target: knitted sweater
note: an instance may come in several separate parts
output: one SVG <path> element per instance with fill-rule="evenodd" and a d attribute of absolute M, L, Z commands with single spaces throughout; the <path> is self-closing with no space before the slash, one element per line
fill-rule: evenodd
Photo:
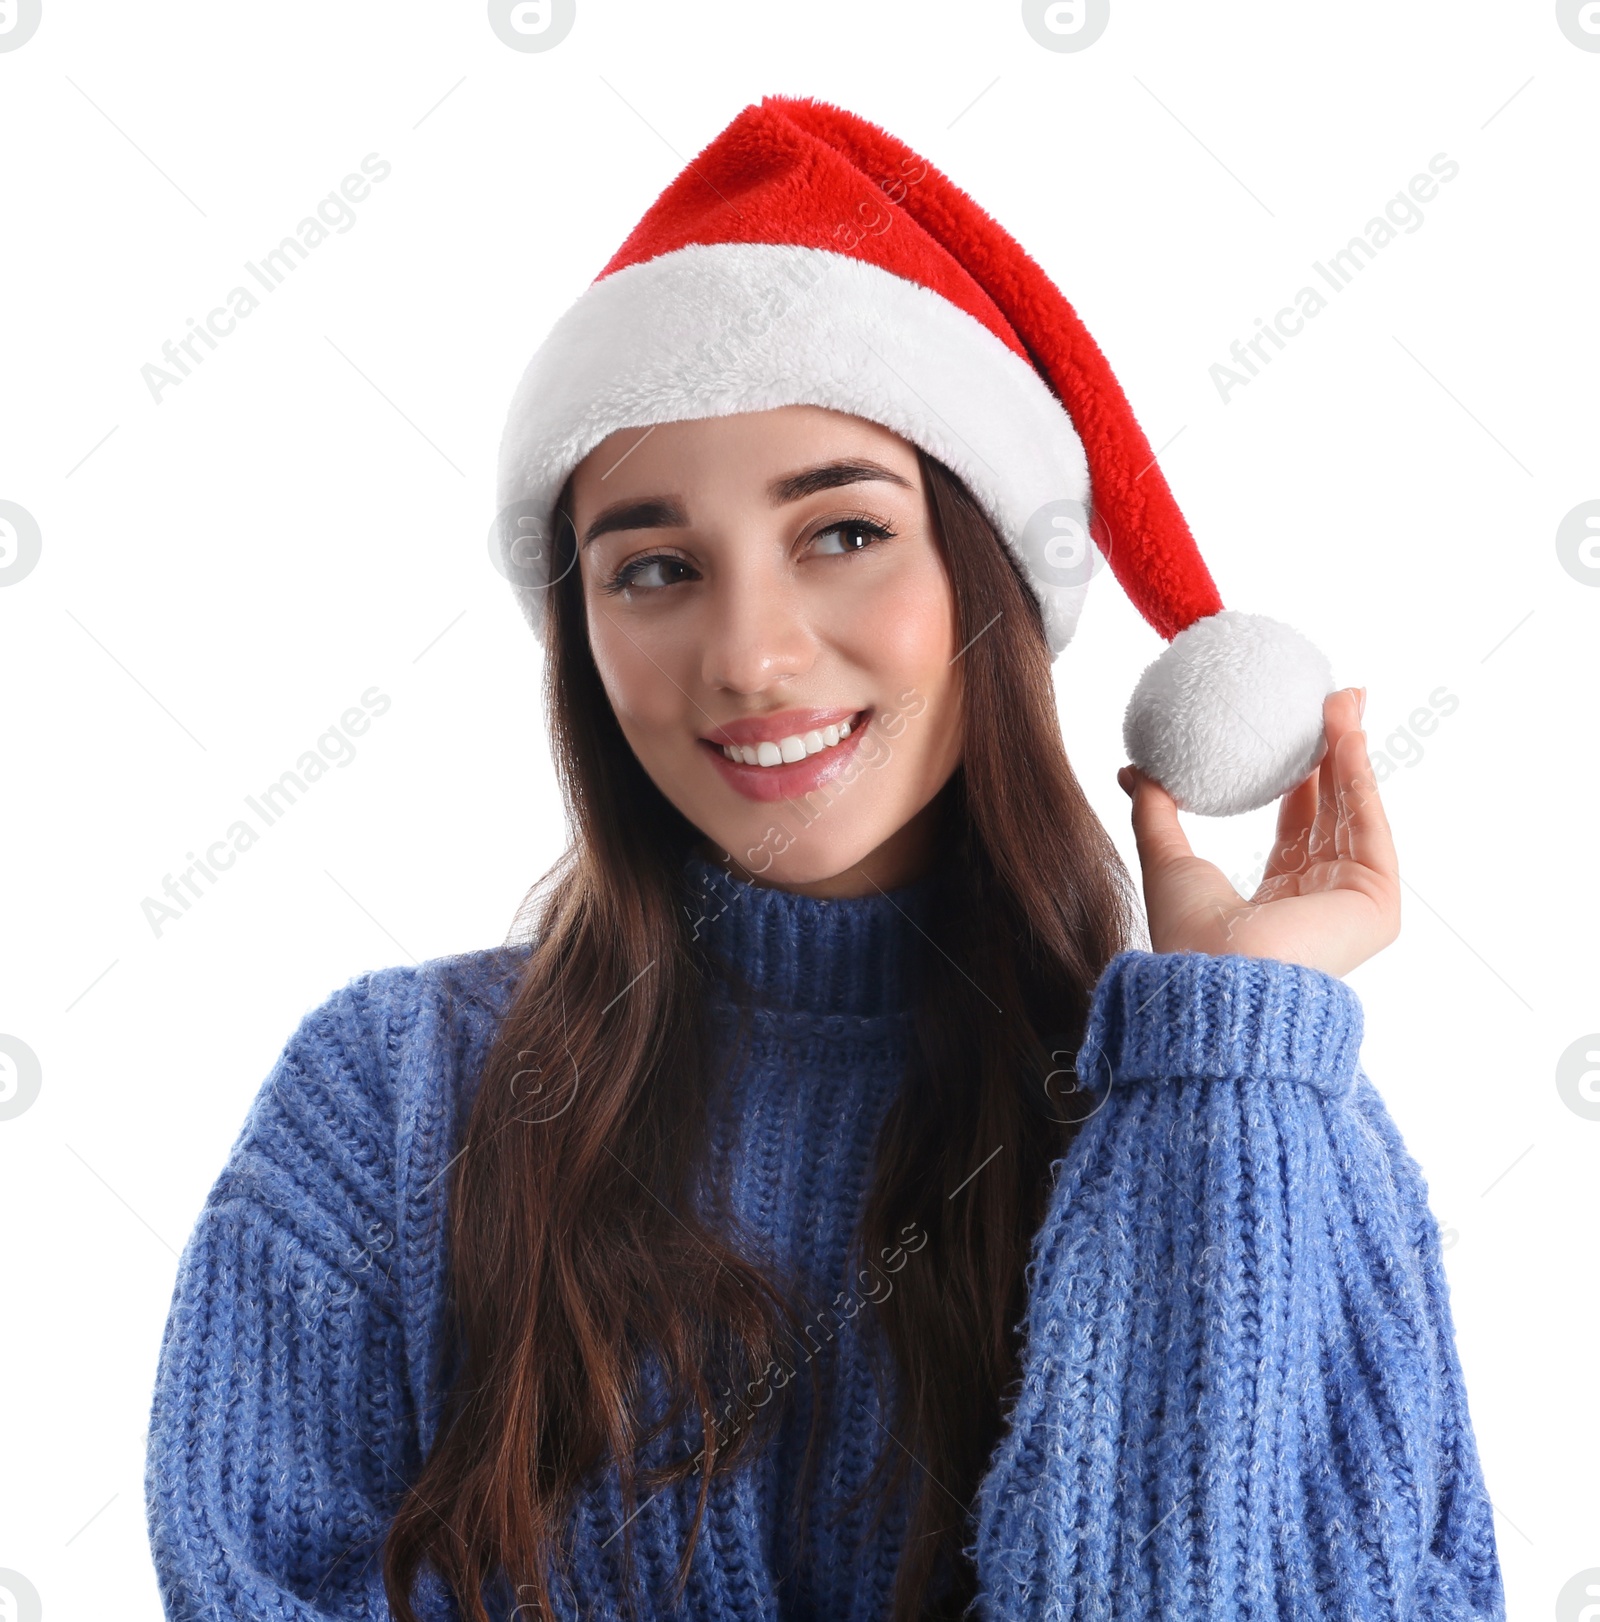
<path fill-rule="evenodd" d="M 1126 1622 L 1488 1622 L 1505 1617 L 1494 1530 L 1471 1427 L 1436 1228 L 1422 1175 L 1359 1063 L 1361 1006 L 1345 983 L 1308 968 L 1238 957 L 1124 952 L 1098 983 L 1077 1072 L 1097 1105 L 1060 1161 L 1029 1263 L 1021 1376 L 969 1520 L 982 1618 Z M 386 1619 L 380 1552 L 387 1520 L 431 1443 L 441 1377 L 444 1206 L 459 1099 L 469 1093 L 527 947 L 503 947 L 360 975 L 305 1016 L 262 1087 L 184 1250 L 158 1364 L 145 1485 L 152 1551 L 169 1618 Z M 869 898 L 823 901 L 741 883 L 692 861 L 718 949 L 738 963 L 759 997 L 751 1044 L 710 1130 L 708 1169 L 743 1222 L 838 1304 L 830 1420 L 809 1506 L 809 1557 L 790 1573 L 803 1408 L 736 1476 L 716 1479 L 681 1607 L 668 1594 L 698 1487 L 693 1479 L 646 1502 L 633 1521 L 638 1616 L 712 1621 L 884 1619 L 905 1526 L 902 1503 L 863 1539 L 869 1510 L 829 1523 L 871 1468 L 887 1417 L 866 1356 L 871 1294 L 848 1276 L 847 1247 L 870 1180 L 873 1136 L 901 1081 L 929 880 Z M 564 1617 L 619 1616 L 621 1502 L 607 1473 L 575 1508 L 572 1589 L 557 1589 Z M 416 1590 L 426 1616 L 457 1614 L 431 1574 Z M 724 1026 L 730 1006 L 713 994 L 705 1017 Z"/>

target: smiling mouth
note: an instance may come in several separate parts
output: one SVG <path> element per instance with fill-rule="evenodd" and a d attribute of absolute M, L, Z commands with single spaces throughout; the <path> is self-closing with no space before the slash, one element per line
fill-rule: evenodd
<path fill-rule="evenodd" d="M 725 742 L 720 738 L 701 738 L 698 745 L 706 751 L 709 763 L 731 789 L 756 803 L 802 798 L 847 771 L 858 756 L 874 713 L 871 706 L 823 725 L 749 743 Z M 826 710 L 812 717 L 822 720 Z"/>
<path fill-rule="evenodd" d="M 762 768 L 770 768 L 796 763 L 833 749 L 850 736 L 866 712 L 859 712 L 856 716 L 841 722 L 753 745 L 728 744 L 717 746 L 724 757 L 731 762 Z"/>

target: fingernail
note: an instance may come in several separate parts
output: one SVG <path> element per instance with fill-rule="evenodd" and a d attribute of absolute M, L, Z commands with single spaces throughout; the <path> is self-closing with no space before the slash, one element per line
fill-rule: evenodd
<path fill-rule="evenodd" d="M 1367 697 L 1367 691 L 1364 686 L 1358 690 L 1358 715 L 1364 719 L 1365 708 Z"/>
<path fill-rule="evenodd" d="M 1117 772 L 1117 782 L 1132 799 L 1134 791 L 1132 779 L 1132 767 L 1124 766 Z"/>

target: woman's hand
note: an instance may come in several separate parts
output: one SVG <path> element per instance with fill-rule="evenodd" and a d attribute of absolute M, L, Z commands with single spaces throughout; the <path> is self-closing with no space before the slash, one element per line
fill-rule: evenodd
<path fill-rule="evenodd" d="M 1175 802 L 1163 788 L 1129 765 L 1117 777 L 1133 800 L 1132 820 L 1142 871 L 1152 950 L 1159 952 L 1192 951 L 1274 958 L 1342 975 L 1389 944 L 1399 931 L 1400 903 L 1397 860 L 1360 724 L 1365 692 L 1347 688 L 1328 696 L 1323 706 L 1328 748 L 1318 768 L 1282 799 L 1274 843 L 1261 883 L 1251 899 L 1242 898 L 1216 866 L 1194 855 L 1179 821 Z"/>

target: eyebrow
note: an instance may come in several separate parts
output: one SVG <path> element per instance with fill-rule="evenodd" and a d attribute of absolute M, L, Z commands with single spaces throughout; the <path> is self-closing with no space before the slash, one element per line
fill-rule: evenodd
<path fill-rule="evenodd" d="M 768 487 L 769 499 L 774 506 L 783 505 L 824 490 L 857 483 L 874 481 L 889 482 L 909 489 L 913 487 L 909 480 L 888 468 L 870 460 L 850 458 L 834 460 L 772 481 Z"/>
<path fill-rule="evenodd" d="M 643 500 L 628 500 L 603 510 L 590 524 L 584 534 L 582 546 L 586 547 L 597 538 L 612 531 L 685 526 L 688 520 L 681 508 L 668 499 L 651 498 Z"/>
<path fill-rule="evenodd" d="M 913 488 L 911 481 L 881 464 L 862 458 L 841 458 L 771 480 L 766 490 L 772 506 L 782 506 L 825 490 L 871 481 L 892 483 L 908 489 Z M 613 531 L 686 526 L 689 520 L 682 507 L 672 498 L 627 499 L 601 511 L 586 529 L 581 545 L 585 547 L 600 536 Z"/>

